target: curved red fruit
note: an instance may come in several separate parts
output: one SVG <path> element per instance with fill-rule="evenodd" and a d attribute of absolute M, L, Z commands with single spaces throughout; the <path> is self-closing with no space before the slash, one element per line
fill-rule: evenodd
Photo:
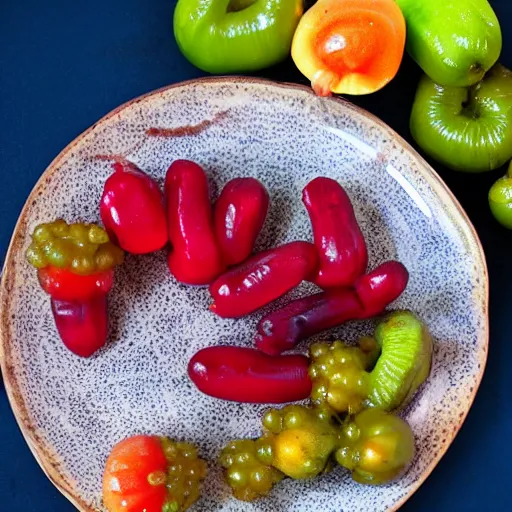
<path fill-rule="evenodd" d="M 275 355 L 291 349 L 302 340 L 330 328 L 335 327 L 347 321 L 370 318 L 383 312 L 388 304 L 398 298 L 407 286 L 408 278 L 408 273 L 406 269 L 400 262 L 390 261 L 381 265 L 369 273 L 357 279 L 353 288 L 343 288 L 330 290 L 292 301 L 287 305 L 263 317 L 258 324 L 258 333 L 255 339 L 255 343 L 258 349 L 267 354 Z"/>
<path fill-rule="evenodd" d="M 74 273 L 69 270 L 48 266 L 38 270 L 38 277 L 40 284 L 44 291 L 50 295 L 53 299 L 63 301 L 86 301 L 96 296 L 106 295 L 113 285 L 114 273 L 112 269 L 87 275 L 79 275 Z"/>
<path fill-rule="evenodd" d="M 214 234 L 211 207 L 209 197 L 207 177 L 201 167 L 193 162 L 185 160 L 176 160 L 168 169 L 165 181 L 165 192 L 166 198 L 169 238 L 173 247 L 168 258 L 169 269 L 178 281 L 189 284 L 202 285 L 211 283 L 225 268 Z"/>
<path fill-rule="evenodd" d="M 351 202 L 346 192 L 336 181 L 329 178 L 320 177 L 311 181 L 303 190 L 303 200 L 311 220 L 315 243 L 319 253 L 319 272 L 314 282 L 323 288 L 352 286 L 357 277 L 365 273 L 368 261 L 367 247 L 362 233 L 357 222 Z"/>
<path fill-rule="evenodd" d="M 115 172 L 108 178 L 105 184 L 100 204 L 100 213 L 102 221 L 110 237 L 115 240 L 122 249 L 133 254 L 144 254 L 159 250 L 164 247 L 168 240 L 166 215 L 164 205 L 163 195 L 158 185 L 154 180 L 133 164 L 128 162 L 116 162 L 113 166 Z"/>
<path fill-rule="evenodd" d="M 229 266 L 238 264 L 245 260 L 251 253 L 256 239 L 264 223 L 268 211 L 269 197 L 267 191 L 261 182 L 253 178 L 235 178 L 227 183 L 223 189 L 215 205 L 214 212 L 214 222 L 216 238 L 224 261 Z"/>
<path fill-rule="evenodd" d="M 219 316 L 227 318 L 234 318 L 243 316 L 253 312 L 275 300 L 313 275 L 317 267 L 317 253 L 315 247 L 307 242 L 297 241 L 254 255 L 239 266 L 235 267 L 219 277 L 210 287 L 210 292 L 214 300 L 211 310 Z"/>
<path fill-rule="evenodd" d="M 267 354 L 276 355 L 291 349 L 302 340 L 317 333 L 336 326 L 348 320 L 361 317 L 363 313 L 363 307 L 353 289 L 338 289 L 319 293 L 292 301 L 287 305 L 263 317 L 258 324 L 258 333 L 255 339 L 256 348 Z"/>
<path fill-rule="evenodd" d="M 373 316 L 379 313 L 391 302 L 398 298 L 406 288 L 409 277 L 409 273 L 403 264 L 397 261 L 390 261 L 382 264 L 369 273 L 358 278 L 354 286 L 357 294 L 365 310 L 366 316 Z"/>
<path fill-rule="evenodd" d="M 277 404 L 306 399 L 311 393 L 311 383 L 308 373 L 309 359 L 303 355 L 269 356 L 254 349 L 228 346 L 216 346 L 203 349 L 195 354 L 188 365 L 188 375 L 200 391 L 211 396 L 222 399 L 240 402 Z"/>
<path fill-rule="evenodd" d="M 65 346 L 71 351 L 77 355 L 83 357 L 88 357 L 105 345 L 108 333 L 108 304 L 106 295 L 100 295 L 85 302 L 56 300 L 52 298 L 51 303 L 52 311 L 56 326 L 60 336 Z"/>

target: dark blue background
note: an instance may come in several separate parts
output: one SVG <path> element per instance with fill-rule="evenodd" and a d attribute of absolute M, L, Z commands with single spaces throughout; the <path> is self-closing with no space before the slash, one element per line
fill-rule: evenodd
<path fill-rule="evenodd" d="M 0 0 L 0 256 L 3 261 L 14 224 L 26 198 L 41 173 L 66 144 L 116 106 L 139 95 L 174 82 L 201 76 L 180 54 L 173 38 L 172 21 L 175 0 L 88 0 L 84 2 L 71 0 Z M 488 510 L 495 512 L 512 510 L 511 476 L 512 452 L 512 406 L 508 404 L 512 391 L 509 375 L 512 358 L 510 323 L 512 304 L 512 281 L 508 275 L 512 245 L 512 233 L 495 224 L 488 210 L 487 190 L 504 170 L 480 176 L 453 173 L 433 164 L 467 211 L 480 236 L 488 259 L 491 287 L 491 341 L 487 371 L 473 408 L 459 435 L 430 478 L 403 508 L 404 512 L 464 512 Z M 46 479 L 23 440 L 12 414 L 3 387 L 0 383 L 0 511 L 49 512 L 71 512 L 73 508 Z M 419 71 L 407 57 L 399 75 L 385 90 L 367 97 L 352 100 L 380 117 L 409 141 L 408 118 Z M 510 0 L 493 0 L 493 5 L 500 19 L 504 35 L 502 63 L 512 68 L 512 6 Z M 261 74 L 279 80 L 307 83 L 290 61 Z"/>

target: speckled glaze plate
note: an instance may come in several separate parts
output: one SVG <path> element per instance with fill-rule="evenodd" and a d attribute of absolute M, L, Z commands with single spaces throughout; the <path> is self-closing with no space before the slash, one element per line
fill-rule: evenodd
<path fill-rule="evenodd" d="M 342 100 L 320 99 L 305 88 L 249 79 L 219 78 L 175 85 L 139 98 L 115 110 L 70 144 L 45 171 L 29 198 L 17 224 L 5 264 L 1 293 L 1 365 L 11 404 L 25 438 L 48 477 L 82 512 L 101 511 L 101 475 L 106 458 L 114 443 L 134 433 L 164 434 L 197 442 L 211 469 L 195 511 L 324 512 L 377 512 L 397 509 L 425 480 L 449 446 L 467 415 L 485 368 L 488 339 L 488 280 L 484 256 L 476 235 L 465 214 L 439 177 L 413 149 L 378 119 Z M 58 339 L 47 297 L 39 287 L 35 273 L 23 259 L 31 230 L 39 223 L 63 217 L 69 221 L 99 221 L 98 205 L 105 179 L 111 172 L 109 156 L 128 158 L 162 182 L 167 167 L 176 158 L 191 158 L 204 166 L 211 180 L 213 198 L 225 181 L 236 176 L 255 176 L 265 183 L 271 194 L 271 211 L 257 245 L 259 249 L 294 239 L 311 239 L 310 225 L 300 199 L 303 186 L 315 176 L 326 175 L 341 181 L 353 200 L 357 216 L 368 241 L 371 267 L 387 259 L 398 258 L 408 267 L 411 276 L 408 288 L 394 307 L 409 307 L 429 323 L 436 342 L 432 375 L 404 414 L 417 438 L 417 455 L 411 469 L 397 482 L 380 488 L 355 485 L 341 468 L 313 481 L 287 481 L 275 488 L 269 497 L 251 505 L 231 499 L 215 460 L 221 446 L 231 439 L 258 435 L 263 406 L 224 402 L 199 394 L 186 375 L 187 360 L 200 348 L 219 343 L 250 346 L 260 314 L 236 321 L 219 319 L 208 311 L 209 297 L 206 289 L 181 286 L 168 274 L 164 252 L 142 257 L 129 257 L 118 271 L 115 287 L 111 293 L 111 338 L 107 346 L 90 359 L 81 359 L 68 352 Z M 371 322 L 350 324 L 318 338 L 338 337 L 350 341 L 371 330 Z"/>

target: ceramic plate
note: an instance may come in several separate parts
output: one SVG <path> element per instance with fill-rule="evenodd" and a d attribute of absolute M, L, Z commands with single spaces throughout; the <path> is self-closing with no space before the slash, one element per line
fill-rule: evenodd
<path fill-rule="evenodd" d="M 306 88 L 248 79 L 217 79 L 194 81 L 159 90 L 116 109 L 68 146 L 47 169 L 29 197 L 19 220 L 6 261 L 2 284 L 1 349 L 2 369 L 11 404 L 27 442 L 50 479 L 82 511 L 102 511 L 100 475 L 112 444 L 134 433 L 163 434 L 196 442 L 211 466 L 202 497 L 194 511 L 326 512 L 395 510 L 419 487 L 448 448 L 469 411 L 485 367 L 488 338 L 488 282 L 484 257 L 476 235 L 462 209 L 433 170 L 404 141 L 378 119 L 342 100 L 317 98 Z M 90 359 L 81 359 L 64 349 L 54 327 L 47 296 L 40 289 L 34 271 L 23 258 L 34 225 L 55 219 L 99 221 L 98 206 L 104 182 L 111 171 L 109 157 L 128 158 L 161 182 L 170 163 L 177 158 L 193 159 L 203 165 L 210 177 L 213 198 L 226 181 L 237 176 L 253 176 L 263 181 L 271 193 L 271 211 L 257 245 L 260 249 L 296 239 L 311 239 L 309 221 L 300 199 L 303 186 L 314 177 L 324 174 L 342 182 L 353 200 L 358 220 L 368 241 L 371 267 L 393 257 L 407 265 L 411 276 L 407 290 L 394 306 L 412 308 L 431 328 L 436 344 L 431 377 L 404 414 L 417 438 L 417 455 L 411 469 L 400 481 L 380 488 L 355 485 L 341 468 L 313 481 L 285 481 L 266 498 L 252 505 L 232 500 L 214 461 L 222 445 L 233 438 L 257 436 L 264 406 L 230 403 L 203 396 L 193 386 L 185 373 L 188 360 L 199 348 L 220 343 L 250 346 L 260 314 L 239 320 L 221 320 L 208 311 L 209 297 L 206 289 L 181 286 L 168 274 L 164 252 L 142 257 L 129 257 L 117 273 L 117 283 L 111 294 L 111 338 L 107 346 Z M 350 342 L 371 330 L 371 323 L 352 323 L 318 338 L 339 337 Z"/>

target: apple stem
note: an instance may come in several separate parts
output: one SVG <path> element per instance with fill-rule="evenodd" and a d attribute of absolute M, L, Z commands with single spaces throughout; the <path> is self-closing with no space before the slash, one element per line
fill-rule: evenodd
<path fill-rule="evenodd" d="M 226 11 L 229 13 L 230 12 L 238 12 L 243 10 L 250 6 L 256 2 L 256 0 L 229 0 Z"/>
<path fill-rule="evenodd" d="M 480 84 L 475 84 L 468 89 L 467 94 L 466 100 L 462 104 L 462 113 L 468 117 L 474 119 L 478 119 L 480 116 L 477 100 L 476 102 L 476 96 L 478 92 L 478 85 Z"/>
<path fill-rule="evenodd" d="M 478 62 L 473 64 L 470 68 L 470 72 L 472 75 L 480 77 L 480 79 L 484 77 L 485 72 L 485 68 Z"/>

